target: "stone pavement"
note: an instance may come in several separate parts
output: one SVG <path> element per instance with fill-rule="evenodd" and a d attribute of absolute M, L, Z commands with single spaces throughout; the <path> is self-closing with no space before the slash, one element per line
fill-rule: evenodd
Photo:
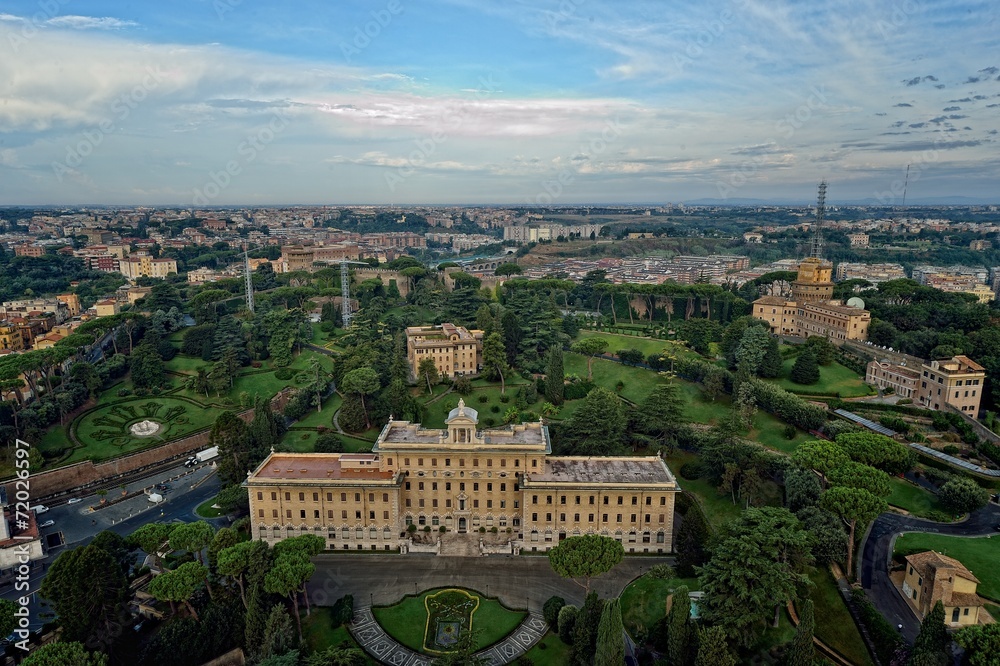
<path fill-rule="evenodd" d="M 402 645 L 386 634 L 374 617 L 370 607 L 365 606 L 355 610 L 355 619 L 348 627 L 349 631 L 362 648 L 378 661 L 391 666 L 429 666 L 434 659 L 416 652 Z M 499 666 L 510 663 L 525 653 L 546 634 L 547 626 L 542 616 L 536 613 L 529 613 L 528 617 L 508 636 L 503 640 L 478 653 L 477 656 L 486 659 L 488 666 Z"/>

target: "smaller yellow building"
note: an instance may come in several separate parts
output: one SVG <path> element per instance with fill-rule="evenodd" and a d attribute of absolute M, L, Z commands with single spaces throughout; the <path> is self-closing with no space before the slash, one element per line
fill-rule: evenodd
<path fill-rule="evenodd" d="M 437 326 L 413 326 L 406 329 L 408 359 L 412 378 L 416 377 L 420 362 L 426 358 L 432 358 L 440 376 L 451 378 L 462 375 L 478 374 L 481 364 L 481 355 L 483 336 L 483 330 L 471 330 L 449 323 L 444 323 Z"/>
<path fill-rule="evenodd" d="M 945 613 L 945 624 L 955 628 L 978 624 L 983 603 L 977 593 L 978 579 L 958 560 L 933 551 L 906 556 L 906 568 L 902 586 L 903 593 L 921 618 L 925 617 L 939 600 L 943 603 Z"/>
<path fill-rule="evenodd" d="M 24 342 L 22 334 L 19 328 L 11 322 L 4 321 L 0 321 L 0 350 L 20 351 L 24 349 Z"/>

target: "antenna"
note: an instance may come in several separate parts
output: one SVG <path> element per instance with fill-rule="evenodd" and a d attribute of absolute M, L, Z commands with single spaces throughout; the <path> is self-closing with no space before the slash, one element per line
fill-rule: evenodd
<path fill-rule="evenodd" d="M 908 164 L 906 170 L 904 182 L 904 186 L 902 198 L 902 205 L 901 207 L 905 208 L 906 193 L 908 184 L 908 176 L 910 168 L 910 164 Z"/>
<path fill-rule="evenodd" d="M 342 297 L 342 324 L 345 329 L 349 327 L 352 316 L 350 297 L 350 278 L 348 268 L 348 264 L 346 259 L 341 261 L 341 275 Z"/>
<path fill-rule="evenodd" d="M 252 280 L 252 275 L 248 255 L 247 244 L 244 242 L 244 266 L 245 288 L 245 294 L 247 307 L 250 312 L 254 312 L 255 308 L 253 287 Z"/>
<path fill-rule="evenodd" d="M 821 258 L 822 253 L 823 243 L 821 232 L 821 227 L 825 213 L 825 204 L 827 184 L 824 179 L 819 185 L 815 225 L 812 241 L 810 256 L 814 258 Z"/>

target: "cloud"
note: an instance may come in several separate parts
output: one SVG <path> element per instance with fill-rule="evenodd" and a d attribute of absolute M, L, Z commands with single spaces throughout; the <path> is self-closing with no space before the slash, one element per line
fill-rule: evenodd
<path fill-rule="evenodd" d="M 997 74 L 1000 70 L 994 66 L 990 66 L 979 70 L 978 69 L 979 73 L 984 73 L 991 76 Z"/>
<path fill-rule="evenodd" d="M 894 105 L 894 108 L 905 107 L 912 107 L 913 105 L 909 103 L 898 103 Z"/>
<path fill-rule="evenodd" d="M 902 83 L 907 86 L 910 87 L 918 85 L 922 81 L 921 77 L 913 77 L 915 78 L 903 80 Z"/>
<path fill-rule="evenodd" d="M 961 106 L 950 106 L 943 109 L 941 110 L 944 112 L 949 112 L 961 110 Z"/>
<path fill-rule="evenodd" d="M 66 28 L 80 30 L 88 30 L 92 29 L 101 30 L 120 30 L 126 28 L 138 26 L 138 24 L 132 21 L 119 19 L 111 17 L 93 17 L 74 15 L 55 16 L 45 21 L 45 25 L 57 28 Z"/>
<path fill-rule="evenodd" d="M 775 154 L 788 152 L 773 143 L 765 143 L 737 148 L 731 151 L 731 154 L 738 155 L 749 155 L 751 156 Z"/>
<path fill-rule="evenodd" d="M 981 77 L 975 77 L 971 76 L 967 78 L 967 80 L 963 83 L 968 84 L 972 84 L 977 83 L 981 81 Z"/>

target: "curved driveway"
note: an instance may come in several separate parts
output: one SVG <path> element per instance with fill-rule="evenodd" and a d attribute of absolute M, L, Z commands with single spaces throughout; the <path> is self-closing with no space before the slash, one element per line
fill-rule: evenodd
<path fill-rule="evenodd" d="M 910 644 L 914 641 L 919 630 L 919 623 L 906 602 L 890 581 L 888 569 L 895 537 L 903 532 L 923 532 L 965 537 L 981 536 L 997 533 L 996 526 L 1000 524 L 1000 506 L 992 502 L 985 507 L 973 513 L 967 520 L 956 523 L 942 523 L 889 513 L 882 514 L 874 522 L 862 546 L 862 556 L 860 560 L 860 580 L 871 601 L 891 624 L 903 626 L 902 635 Z"/>

